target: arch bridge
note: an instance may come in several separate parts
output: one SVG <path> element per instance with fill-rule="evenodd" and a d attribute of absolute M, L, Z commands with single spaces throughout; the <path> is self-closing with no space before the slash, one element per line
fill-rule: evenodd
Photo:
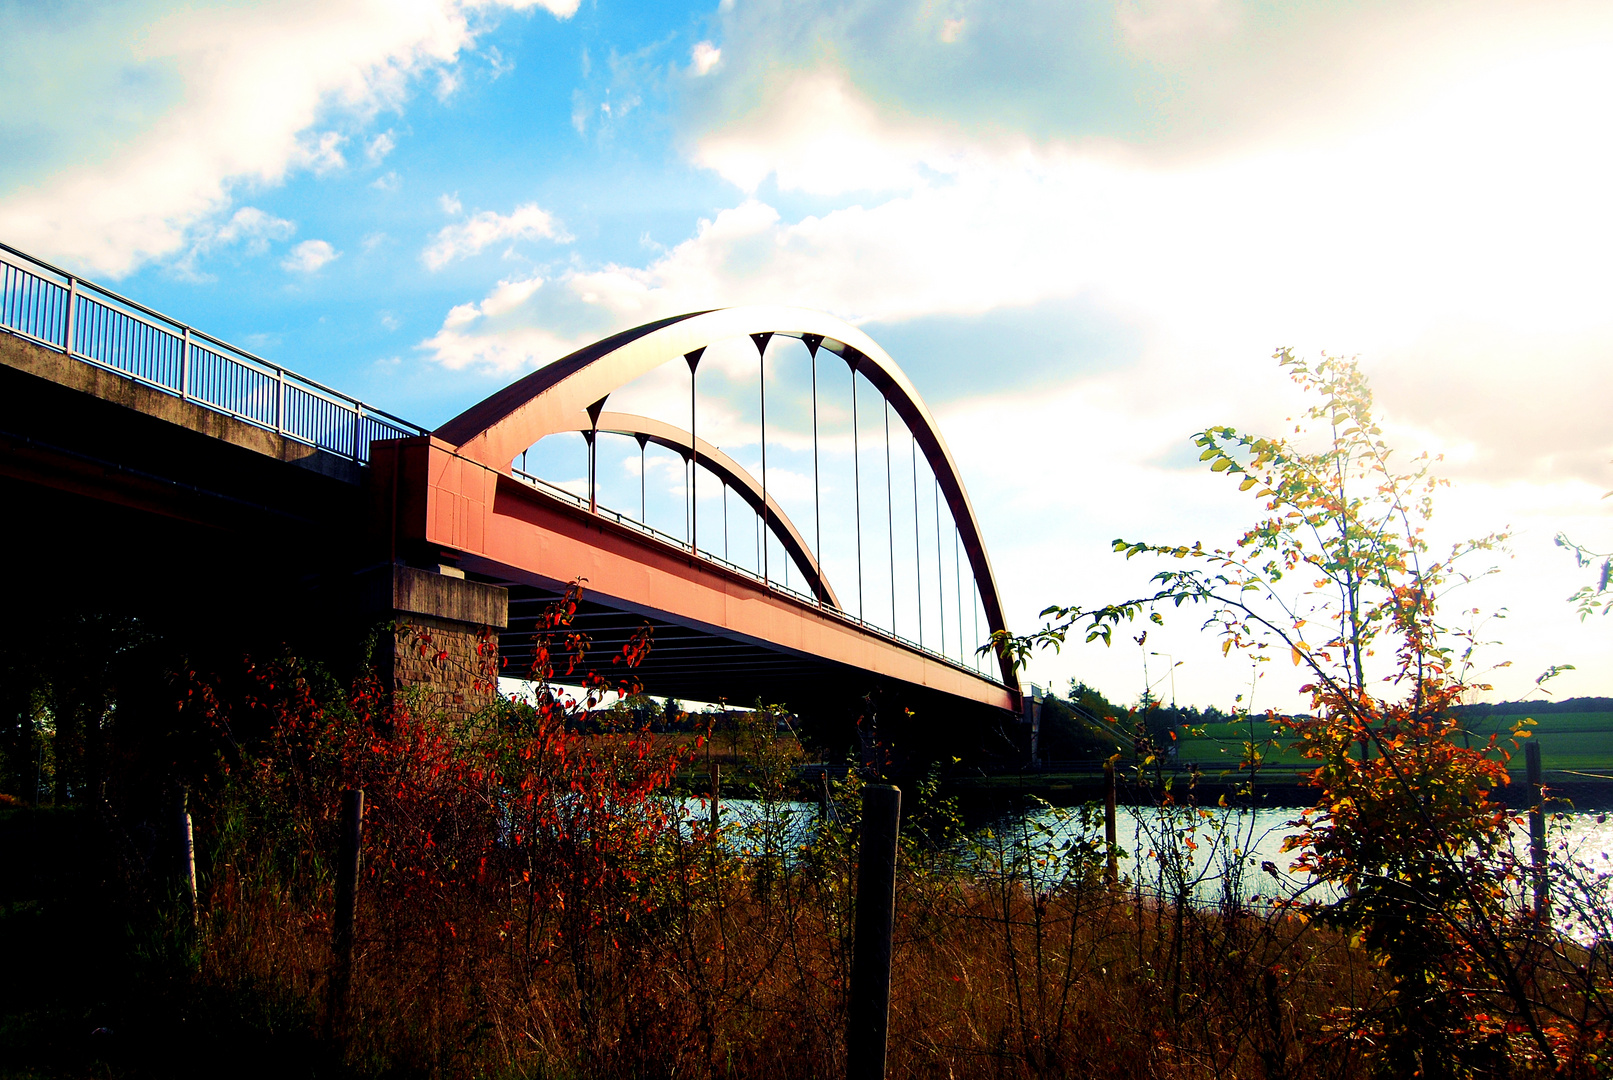
<path fill-rule="evenodd" d="M 476 624 L 496 625 L 507 674 L 520 676 L 530 660 L 533 622 L 542 606 L 579 578 L 587 591 L 576 625 L 595 640 L 587 663 L 610 678 L 613 649 L 648 624 L 654 629 L 649 657 L 635 673 L 650 693 L 702 700 L 811 702 L 893 685 L 928 703 L 1019 713 L 1022 702 L 1012 666 L 981 646 L 1006 624 L 975 511 L 939 427 L 901 367 L 862 330 L 824 313 L 789 307 L 741 307 L 688 313 L 617 333 L 534 371 L 429 432 L 0 243 L 0 498 L 20 523 L 5 551 L 50 562 L 94 598 L 120 588 L 149 606 L 188 596 L 186 618 L 241 623 L 246 615 L 308 621 L 310 591 L 351 608 L 354 582 L 369 612 L 397 612 L 450 636 Z"/>
<path fill-rule="evenodd" d="M 377 490 L 399 490 L 386 510 L 394 538 L 411 556 L 511 590 L 511 624 L 501 648 L 513 668 L 527 655 L 530 613 L 573 579 L 584 578 L 587 601 L 580 624 L 593 633 L 601 666 L 615 645 L 646 621 L 655 627 L 654 644 L 639 673 L 649 691 L 706 700 L 796 697 L 822 681 L 892 680 L 951 698 L 1018 712 L 1018 686 L 1010 664 L 977 650 L 1006 623 L 977 518 L 941 429 L 900 366 L 862 330 L 824 313 L 789 307 L 744 307 L 689 313 L 620 332 L 538 369 L 424 436 L 374 444 Z M 747 466 L 700 435 L 697 388 L 703 361 L 715 347 L 735 341 L 755 356 L 758 437 L 748 446 L 761 467 Z M 768 454 L 780 455 L 776 433 L 791 421 L 768 409 L 769 379 L 779 379 L 781 345 L 792 340 L 803 348 L 810 376 L 810 426 L 793 417 L 803 464 L 810 431 L 811 491 L 793 490 L 794 503 L 769 487 Z M 611 409 L 612 396 L 669 366 L 688 382 L 687 425 Z M 682 474 L 681 529 L 656 528 L 648 518 L 646 455 L 651 446 L 670 452 Z M 600 449 L 613 436 L 637 446 L 638 507 L 609 506 L 600 494 Z M 568 489 L 521 466 L 529 452 L 560 436 L 580 437 L 586 455 L 584 483 Z M 823 387 L 831 378 L 850 388 L 851 424 L 829 433 Z M 749 519 L 738 531 L 758 539 L 744 562 L 731 552 L 733 506 Z M 848 557 L 838 560 L 849 581 L 829 572 L 824 543 L 838 538 Z M 894 415 L 906 475 L 899 494 L 890 441 Z M 850 485 L 824 482 L 828 457 L 849 465 Z M 869 612 L 870 578 L 878 580 L 882 610 Z M 851 499 L 838 515 L 824 507 L 829 494 Z M 721 544 L 701 520 L 721 518 Z M 865 439 L 870 404 L 876 421 L 874 439 Z"/>

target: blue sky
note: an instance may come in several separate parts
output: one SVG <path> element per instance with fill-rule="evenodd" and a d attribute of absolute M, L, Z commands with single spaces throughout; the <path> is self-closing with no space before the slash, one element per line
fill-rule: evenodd
<path fill-rule="evenodd" d="M 1272 431 L 1298 404 L 1269 356 L 1276 345 L 1361 354 L 1398 444 L 1443 453 L 1454 483 L 1439 521 L 1453 536 L 1516 528 L 1506 572 L 1474 589 L 1473 603 L 1500 608 L 1497 694 L 1519 697 L 1548 663 L 1576 663 L 1558 693 L 1605 693 L 1613 627 L 1578 623 L 1565 601 L 1579 575 L 1549 540 L 1560 529 L 1609 546 L 1613 318 L 1608 177 L 1613 160 L 1613 12 L 1595 3 L 1261 3 L 1220 0 L 1012 3 L 735 0 L 686 6 L 564 0 L 329 0 L 319 3 L 0 3 L 0 239 L 406 417 L 432 426 L 526 371 L 601 335 L 676 311 L 743 302 L 821 307 L 859 324 L 896 356 L 940 418 L 979 510 L 1015 626 L 1050 602 L 1106 602 L 1138 587 L 1140 570 L 1107 554 L 1111 538 L 1228 539 L 1255 510 L 1198 468 L 1186 438 L 1212 422 Z M 1177 661 L 1180 697 L 1225 706 L 1251 675 L 1182 622 L 1153 639 Z M 751 464 L 743 357 L 713 360 L 701 430 Z M 1119 648 L 1077 650 L 1032 669 L 1043 683 L 1079 675 L 1128 700 L 1140 689 L 1141 655 Z M 678 385 L 663 376 L 624 397 L 677 420 Z M 775 474 L 801 476 L 801 434 L 781 422 Z M 1293 704 L 1293 687 L 1273 672 L 1256 691 L 1257 704 Z M 612 474 L 631 501 L 638 465 L 624 459 Z M 576 471 L 564 447 L 549 447 L 559 481 Z M 681 479 L 657 466 L 666 513 Z M 779 379 L 799 378 L 801 360 L 784 358 Z"/>

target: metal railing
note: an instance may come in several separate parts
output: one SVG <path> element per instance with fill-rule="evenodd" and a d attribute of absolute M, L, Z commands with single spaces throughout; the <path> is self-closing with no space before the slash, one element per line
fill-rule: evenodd
<path fill-rule="evenodd" d="M 695 553 L 700 559 L 717 565 L 800 602 L 820 608 L 824 613 L 890 641 L 920 652 L 959 670 L 1001 684 L 982 667 L 977 667 L 897 634 L 884 627 L 839 608 L 820 603 L 816 596 L 793 588 L 705 549 L 697 548 Z M 595 503 L 591 510 L 588 498 L 513 466 L 512 476 L 548 495 L 688 553 L 689 542 L 623 513 Z"/>
<path fill-rule="evenodd" d="M 231 345 L 0 242 L 0 329 L 188 401 L 361 464 L 368 462 L 371 441 L 425 434 L 426 430 Z"/>

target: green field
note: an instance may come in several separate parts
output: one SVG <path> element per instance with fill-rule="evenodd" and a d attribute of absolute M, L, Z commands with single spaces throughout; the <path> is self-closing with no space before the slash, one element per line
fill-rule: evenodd
<path fill-rule="evenodd" d="M 1613 712 L 1541 714 L 1531 736 L 1541 743 L 1543 764 L 1546 770 L 1613 769 Z M 1239 767 L 1245 741 L 1252 739 L 1260 744 L 1273 737 L 1270 725 L 1258 722 L 1209 724 L 1202 727 L 1203 738 L 1190 735 L 1184 730 L 1179 731 L 1178 763 L 1196 762 L 1205 772 Z M 1509 744 L 1511 727 L 1521 716 L 1494 716 L 1486 718 L 1469 718 L 1467 728 L 1475 745 L 1481 744 L 1493 733 L 1500 734 L 1503 745 Z M 1286 746 L 1261 747 L 1267 766 L 1300 766 L 1306 762 Z M 1508 768 L 1522 771 L 1522 753 L 1516 753 Z"/>

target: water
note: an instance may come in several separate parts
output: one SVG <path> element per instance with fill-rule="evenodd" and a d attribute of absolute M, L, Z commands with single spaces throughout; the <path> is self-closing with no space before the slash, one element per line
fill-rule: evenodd
<path fill-rule="evenodd" d="M 1188 896 L 1197 904 L 1258 904 L 1276 899 L 1332 900 L 1338 895 L 1332 888 L 1292 869 L 1299 852 L 1284 850 L 1285 841 L 1301 832 L 1299 807 L 1257 809 L 1122 807 L 1116 810 L 1120 876 L 1149 895 Z M 1006 861 L 1049 885 L 1058 875 L 1079 872 L 1076 863 L 1083 852 L 1101 858 L 1102 811 L 1037 805 L 1032 811 L 1006 811 L 971 829 L 959 854 L 966 860 Z M 1595 809 L 1555 814 L 1550 821 L 1549 842 L 1554 862 L 1581 863 L 1587 875 L 1613 872 L 1613 814 Z M 760 853 L 768 808 L 753 799 L 723 799 L 719 808 L 726 843 L 741 857 Z M 773 850 L 786 856 L 811 840 L 820 820 L 817 803 L 787 801 L 774 804 Z M 686 798 L 680 806 L 684 829 L 709 820 L 709 804 L 701 798 Z M 1515 849 L 1526 862 L 1529 837 L 1526 817 L 1512 828 Z M 1604 888 L 1599 898 L 1603 928 L 1613 928 L 1613 916 L 1605 909 L 1613 896 Z M 1597 936 L 1582 926 L 1575 937 Z"/>

